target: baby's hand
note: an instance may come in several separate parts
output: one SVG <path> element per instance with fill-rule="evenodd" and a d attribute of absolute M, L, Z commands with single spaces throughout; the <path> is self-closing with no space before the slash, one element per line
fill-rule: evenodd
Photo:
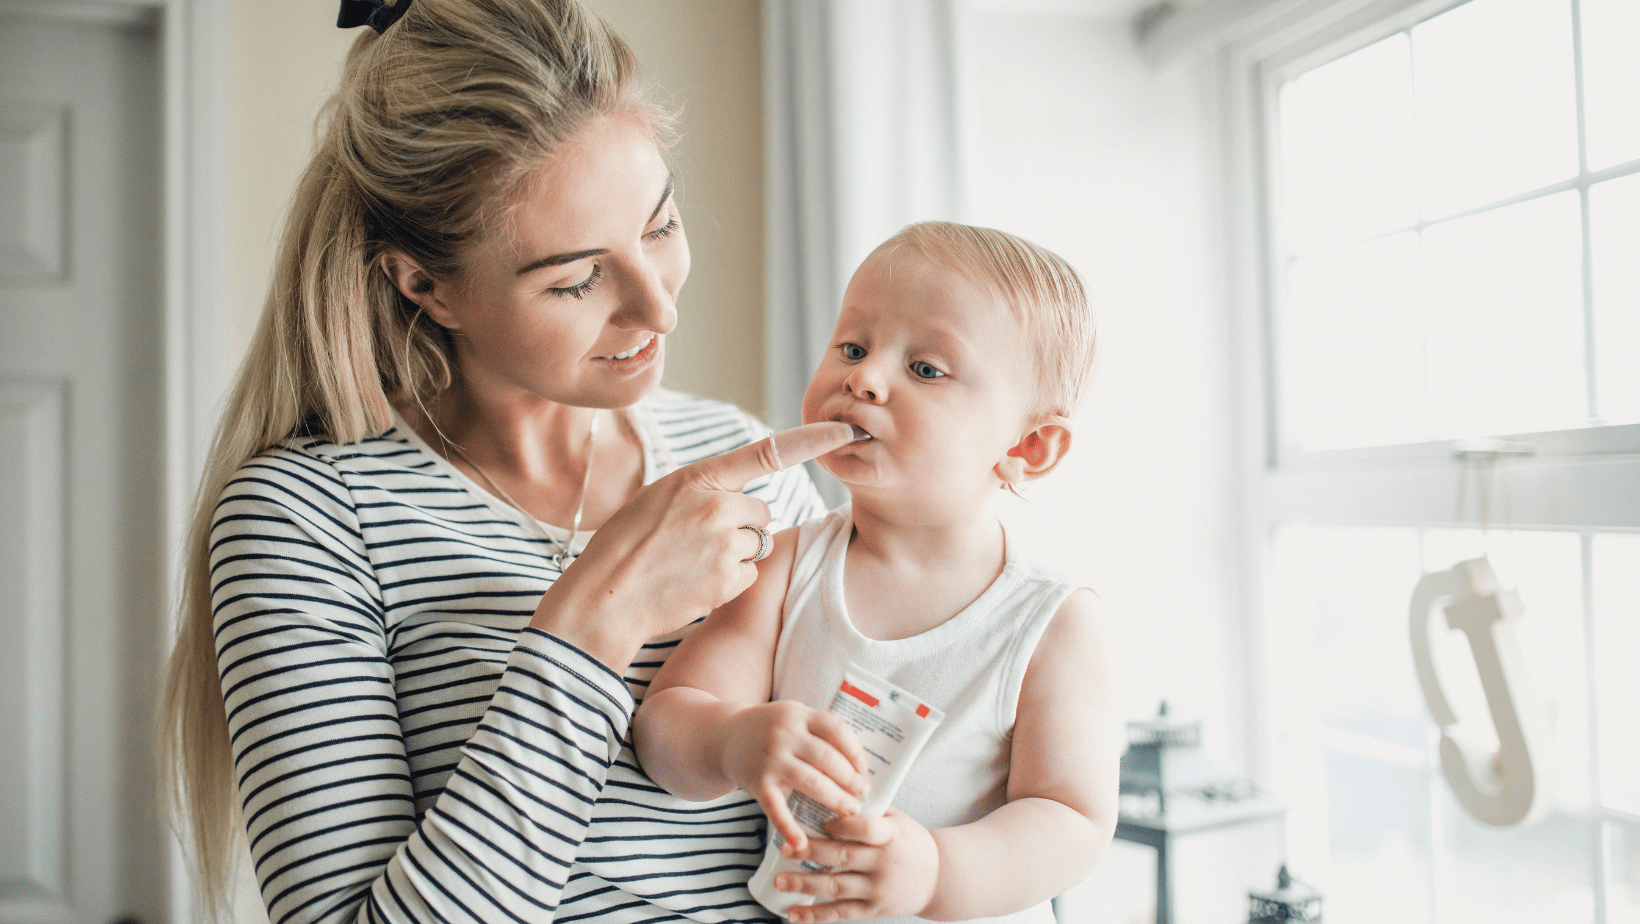
<path fill-rule="evenodd" d="M 867 791 L 865 753 L 852 729 L 836 716 L 793 701 L 783 700 L 745 708 L 731 718 L 724 741 L 723 770 L 725 777 L 757 799 L 775 830 L 790 844 L 803 848 L 809 839 L 787 807 L 787 792 L 796 789 L 843 816 L 860 812 L 860 799 Z"/>
<path fill-rule="evenodd" d="M 931 904 L 939 877 L 939 852 L 932 834 L 915 820 L 891 807 L 884 816 L 872 818 L 856 816 L 835 818 L 825 827 L 834 840 L 811 839 L 803 851 L 785 850 L 785 856 L 814 862 L 838 870 L 831 873 L 782 873 L 773 880 L 777 890 L 815 895 L 817 904 L 790 908 L 787 918 L 796 924 L 918 915 Z"/>

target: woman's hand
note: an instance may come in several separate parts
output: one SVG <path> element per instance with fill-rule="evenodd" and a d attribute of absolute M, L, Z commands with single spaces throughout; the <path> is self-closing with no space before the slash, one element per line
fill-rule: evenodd
<path fill-rule="evenodd" d="M 748 561 L 759 549 L 759 536 L 743 526 L 765 527 L 771 519 L 766 503 L 740 493 L 748 482 L 841 447 L 853 439 L 850 426 L 829 421 L 791 429 L 731 452 L 685 466 L 646 486 L 597 530 L 583 554 L 542 597 L 530 625 L 575 645 L 622 674 L 646 640 L 678 629 L 738 595 L 756 579 L 757 567 Z"/>
<path fill-rule="evenodd" d="M 859 798 L 868 791 L 866 756 L 853 730 L 837 716 L 787 699 L 742 708 L 725 723 L 721 758 L 724 777 L 757 799 L 773 828 L 796 850 L 808 847 L 808 835 L 791 813 L 786 794 L 792 790 L 802 791 L 833 812 L 852 816 L 860 811 Z"/>
<path fill-rule="evenodd" d="M 789 843 L 784 852 L 787 857 L 806 860 L 839 870 L 831 873 L 780 873 L 773 882 L 778 890 L 816 896 L 817 904 L 793 907 L 786 913 L 793 924 L 920 915 L 932 902 L 940 874 L 940 855 L 934 836 L 917 821 L 891 807 L 882 817 L 841 816 L 830 821 L 825 827 L 834 840 L 810 839 L 805 850 L 793 850 Z"/>

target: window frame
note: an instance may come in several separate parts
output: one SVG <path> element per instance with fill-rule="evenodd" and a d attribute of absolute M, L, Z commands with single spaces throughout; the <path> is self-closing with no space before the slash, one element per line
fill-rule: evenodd
<path fill-rule="evenodd" d="M 1640 533 L 1640 423 L 1600 424 L 1494 435 L 1487 441 L 1451 439 L 1347 449 L 1305 450 L 1282 441 L 1280 409 L 1280 301 L 1285 273 L 1274 195 L 1278 187 L 1278 92 L 1283 81 L 1434 17 L 1467 0 L 1298 0 L 1264 5 L 1258 22 L 1221 44 L 1213 60 L 1224 183 L 1224 236 L 1234 395 L 1239 414 L 1237 467 L 1242 509 L 1242 606 L 1245 622 L 1250 769 L 1257 780 L 1270 781 L 1279 744 L 1269 678 L 1274 670 L 1267 608 L 1271 595 L 1273 537 L 1282 523 L 1444 528 L 1506 528 L 1578 532 L 1587 571 L 1590 536 L 1595 533 Z M 1640 171 L 1636 163 L 1589 172 L 1581 122 L 1582 66 L 1580 50 L 1576 63 L 1579 104 L 1579 172 L 1577 178 L 1520 196 L 1520 201 L 1571 189 L 1580 189 L 1586 242 L 1590 185 Z M 1488 466 L 1507 503 L 1484 513 L 1474 496 L 1475 465 Z M 1597 920 L 1605 920 L 1603 872 L 1612 846 L 1603 834 L 1593 868 Z M 1596 804 L 1590 817 L 1634 827 L 1640 817 Z M 1585 332 L 1592 307 L 1591 272 L 1586 247 L 1583 273 Z M 1491 455 L 1499 446 L 1530 451 Z M 1574 42 L 1578 26 L 1576 0 L 1563 0 L 1573 4 Z M 1497 207 L 1497 202 L 1438 221 Z M 1585 576 L 1585 607 L 1592 606 Z"/>

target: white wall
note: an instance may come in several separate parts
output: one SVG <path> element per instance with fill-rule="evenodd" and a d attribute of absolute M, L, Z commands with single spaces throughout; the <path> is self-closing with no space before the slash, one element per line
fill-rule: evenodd
<path fill-rule="evenodd" d="M 1155 72 L 1138 56 L 1127 21 L 1065 12 L 1016 12 L 976 8 L 962 24 L 963 123 L 970 221 L 1020 234 L 1062 254 L 1083 273 L 1100 316 L 1102 363 L 1066 464 L 1028 494 L 1030 505 L 1008 503 L 1009 516 L 1026 524 L 1046 556 L 1089 579 L 1114 620 L 1124 716 L 1147 718 L 1161 698 L 1204 721 L 1207 748 L 1229 768 L 1244 767 L 1240 659 L 1232 426 L 1224 298 L 1217 277 L 1215 142 L 1204 131 L 1208 83 L 1193 67 Z"/>
<path fill-rule="evenodd" d="M 1122 717 L 1147 718 L 1164 697 L 1175 711 L 1203 720 L 1205 750 L 1222 769 L 1245 772 L 1248 766 L 1240 597 L 1230 335 L 1220 269 L 1218 161 L 1209 78 L 1192 66 L 1156 72 L 1138 56 L 1128 20 L 1035 5 L 1034 11 L 998 4 L 972 8 L 962 30 L 963 121 L 969 221 L 1007 229 L 1056 250 L 1081 271 L 1100 314 L 1102 360 L 1089 403 L 1079 416 L 1072 452 L 1061 468 L 1026 494 L 1030 504 L 1004 500 L 1005 515 L 1037 552 L 1096 588 L 1110 617 Z M 1174 914 L 1183 922 L 1245 919 L 1247 885 L 1272 874 L 1279 853 L 1280 827 L 1265 824 L 1175 844 Z M 1148 848 L 1117 841 L 1088 881 L 1061 899 L 1060 919 L 1077 924 L 1130 924 L 1154 920 L 1155 854 Z"/>
<path fill-rule="evenodd" d="M 679 297 L 679 326 L 668 338 L 666 386 L 735 403 L 758 416 L 764 416 L 763 387 L 763 185 L 761 7 L 759 0 L 587 0 L 624 33 L 650 77 L 681 107 L 683 136 L 672 155 L 678 197 L 693 256 L 691 276 Z"/>

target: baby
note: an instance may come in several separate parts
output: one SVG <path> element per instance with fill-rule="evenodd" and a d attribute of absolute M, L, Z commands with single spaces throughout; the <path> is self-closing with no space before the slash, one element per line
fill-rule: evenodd
<path fill-rule="evenodd" d="M 1064 458 L 1094 355 L 1094 325 L 1080 279 L 1060 257 L 1002 231 L 933 221 L 910 226 L 877 248 L 856 271 L 846 291 L 832 343 L 803 397 L 803 421 L 844 421 L 855 427 L 856 441 L 821 458 L 823 467 L 851 490 L 852 503 L 777 536 L 754 585 L 699 624 L 658 673 L 634 721 L 635 747 L 647 774 L 673 794 L 689 799 L 712 799 L 740 786 L 758 800 L 783 843 L 783 854 L 831 871 L 779 873 L 773 886 L 818 900 L 785 912 L 793 922 L 908 916 L 950 920 L 999 917 L 1052 924 L 1049 899 L 1085 878 L 1114 829 L 1119 755 L 1094 595 L 1026 561 L 990 508 L 996 492 L 1045 476 Z M 825 710 L 850 662 L 946 712 L 886 816 L 859 815 L 868 762 L 851 728 Z M 826 825 L 830 840 L 807 836 L 786 803 L 796 789 L 841 815 Z"/>

